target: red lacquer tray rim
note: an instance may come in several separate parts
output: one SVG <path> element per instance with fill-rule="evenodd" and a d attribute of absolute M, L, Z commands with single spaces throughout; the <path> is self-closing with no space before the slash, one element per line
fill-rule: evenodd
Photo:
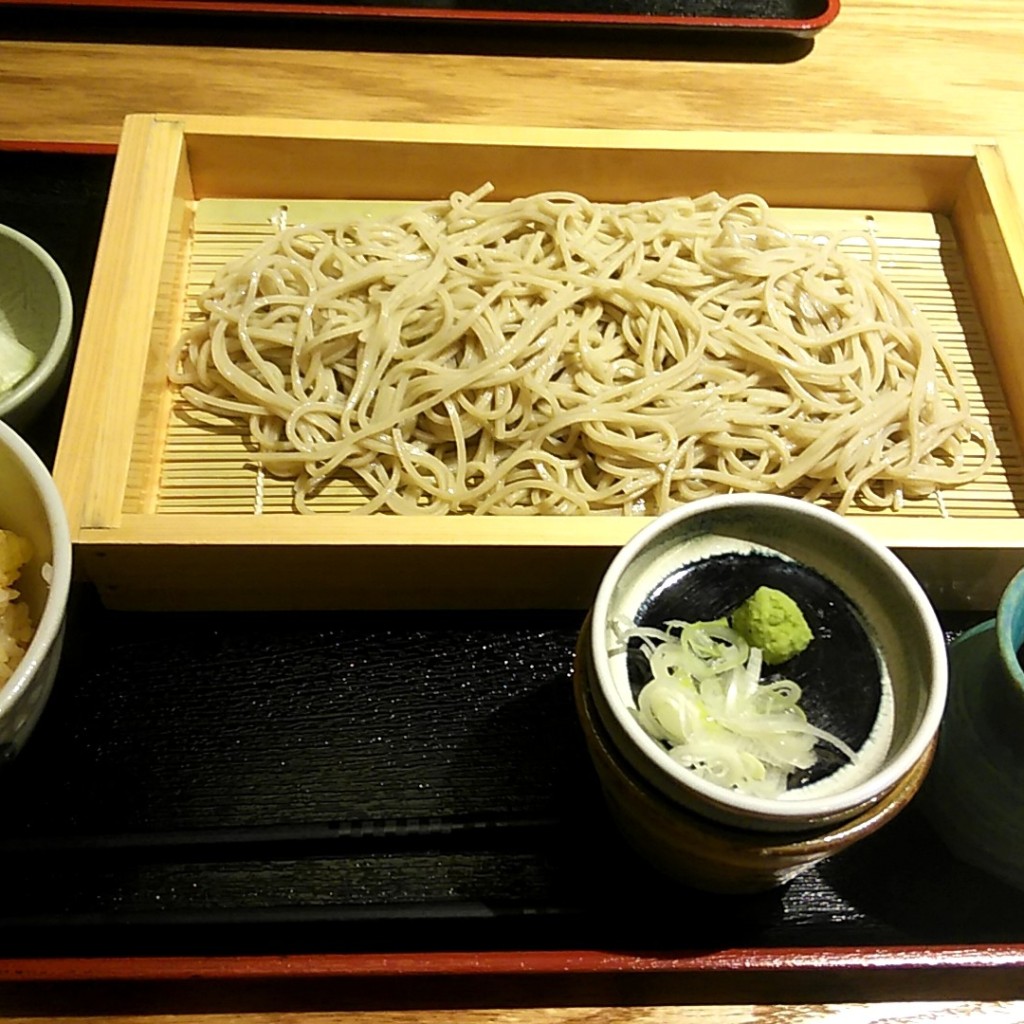
<path fill-rule="evenodd" d="M 396 7 L 383 3 L 363 5 L 327 0 L 301 0 L 292 3 L 284 0 L 0 0 L 0 7 L 46 7 L 103 9 L 107 10 L 305 17 L 331 17 L 355 19 L 485 24 L 612 27 L 708 29 L 813 36 L 834 21 L 839 12 L 840 0 L 825 0 L 822 13 L 806 18 L 781 18 L 746 16 L 705 16 L 560 12 Z"/>
<path fill-rule="evenodd" d="M 738 949 L 708 952 L 623 952 L 596 950 L 533 950 L 370 953 L 184 956 L 27 957 L 0 959 L 0 984 L 16 982 L 258 980 L 412 978 L 451 978 L 486 975 L 490 976 L 727 973 L 759 971 L 808 972 L 958 970 L 1024 970 L 1024 944 L 990 943 L 978 945 L 902 946 Z"/>

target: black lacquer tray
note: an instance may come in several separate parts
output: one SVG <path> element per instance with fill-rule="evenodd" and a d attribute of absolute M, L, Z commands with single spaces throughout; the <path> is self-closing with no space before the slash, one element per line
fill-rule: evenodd
<path fill-rule="evenodd" d="M 748 957 L 803 949 L 827 960 L 832 950 L 879 948 L 928 950 L 931 966 L 942 965 L 942 949 L 1001 949 L 1017 964 L 1024 921 L 1024 895 L 952 860 L 914 805 L 883 831 L 774 892 L 752 897 L 709 897 L 662 881 L 624 847 L 605 814 L 576 721 L 570 683 L 572 652 L 582 616 L 571 612 L 387 613 L 131 613 L 106 610 L 87 586 L 74 592 L 65 651 L 52 699 L 22 756 L 1 768 L 0 876 L 7 880 L 0 906 L 0 957 L 183 956 L 394 952 L 617 949 L 698 951 L 745 950 Z M 82 311 L 112 166 L 109 155 L 0 151 L 0 220 L 35 237 L 63 265 Z M 59 426 L 60 404 L 28 437 L 50 459 Z M 970 623 L 950 615 L 950 633 Z"/>
<path fill-rule="evenodd" d="M 831 23 L 839 13 L 839 0 L 522 0 L 293 0 L 0 0 L 0 7 L 83 9 L 103 10 L 128 15 L 138 11 L 165 12 L 194 15 L 251 15 L 294 20 L 313 17 L 356 23 L 431 23 L 437 25 L 484 25 L 630 29 L 691 29 L 811 37 Z"/>

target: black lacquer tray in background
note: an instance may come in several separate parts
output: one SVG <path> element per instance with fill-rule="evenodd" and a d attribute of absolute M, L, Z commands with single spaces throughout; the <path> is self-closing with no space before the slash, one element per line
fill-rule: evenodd
<path fill-rule="evenodd" d="M 838 16 L 839 0 L 520 0 L 310 0 L 0 0 L 0 7 L 106 11 L 129 15 L 141 11 L 186 14 L 192 16 L 215 15 L 267 17 L 295 21 L 312 17 L 350 23 L 388 24 L 413 23 L 513 27 L 534 26 L 546 29 L 587 28 L 622 30 L 702 30 L 811 37 L 827 26 Z"/>
<path fill-rule="evenodd" d="M 111 612 L 86 587 L 74 592 L 65 654 L 52 699 L 23 755 L 1 769 L 0 876 L 9 879 L 0 908 L 0 957 L 68 957 L 515 949 L 531 951 L 591 949 L 813 951 L 879 947 L 943 949 L 1000 945 L 1021 949 L 1024 896 L 951 859 L 914 806 L 880 833 L 775 892 L 753 897 L 711 898 L 656 879 L 621 843 L 606 817 L 576 724 L 570 685 L 571 657 L 581 617 L 574 613 L 227 614 Z M 37 238 L 65 268 L 81 314 L 112 166 L 109 156 L 0 151 L 0 220 Z M 45 458 L 53 457 L 60 409 L 29 436 Z"/>

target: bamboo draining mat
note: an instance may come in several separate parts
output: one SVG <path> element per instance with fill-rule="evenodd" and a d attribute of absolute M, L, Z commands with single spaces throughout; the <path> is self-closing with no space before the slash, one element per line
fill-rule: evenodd
<path fill-rule="evenodd" d="M 900 512 L 852 511 L 853 516 L 895 515 L 928 518 L 1019 518 L 1024 494 L 1024 463 L 1006 407 L 1003 389 L 970 292 L 964 263 L 947 218 L 914 212 L 777 209 L 777 221 L 795 232 L 819 235 L 835 232 L 873 235 L 879 248 L 882 269 L 927 318 L 965 383 L 978 419 L 992 427 L 1000 453 L 994 467 L 974 484 L 944 493 L 941 503 L 931 498 L 907 502 Z M 126 494 L 125 512 L 244 515 L 294 515 L 291 484 L 256 469 L 242 425 L 214 415 L 201 414 L 175 396 L 168 383 L 163 451 L 158 477 L 148 491 L 133 486 Z M 196 302 L 220 266 L 244 255 L 272 232 L 283 217 L 288 224 L 326 222 L 365 212 L 380 216 L 398 207 L 395 203 L 340 203 L 336 201 L 250 201 L 206 199 L 196 203 L 179 331 L 201 319 Z M 324 488 L 313 504 L 319 512 L 349 512 L 365 500 L 355 484 L 341 476 Z M 851 250 L 866 256 L 866 243 L 850 238 Z"/>

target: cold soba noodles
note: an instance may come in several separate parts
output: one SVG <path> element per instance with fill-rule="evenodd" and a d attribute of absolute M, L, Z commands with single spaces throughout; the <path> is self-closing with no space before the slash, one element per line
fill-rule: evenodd
<path fill-rule="evenodd" d="M 171 378 L 193 406 L 245 421 L 259 460 L 272 474 L 294 478 L 296 506 L 305 512 L 322 483 L 342 473 L 368 496 L 358 512 L 654 514 L 691 499 L 728 490 L 795 493 L 836 506 L 889 507 L 968 482 L 983 473 L 994 456 L 989 432 L 973 418 L 958 376 L 920 316 L 870 262 L 843 252 L 838 238 L 820 245 L 772 225 L 767 204 L 757 196 L 681 198 L 624 204 L 598 203 L 568 192 L 488 204 L 486 187 L 385 219 L 362 217 L 331 226 L 291 226 L 220 272 L 199 303 L 206 318 L 182 339 L 173 356 Z"/>

